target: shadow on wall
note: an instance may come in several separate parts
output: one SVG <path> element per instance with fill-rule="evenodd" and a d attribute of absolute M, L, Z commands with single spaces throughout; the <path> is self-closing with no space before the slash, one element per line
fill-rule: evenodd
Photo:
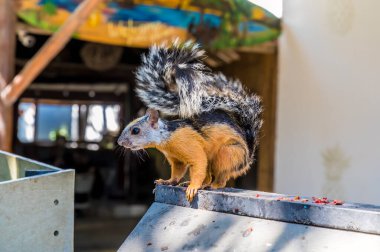
<path fill-rule="evenodd" d="M 344 188 L 341 182 L 343 176 L 345 172 L 350 165 L 350 161 L 351 161 L 350 157 L 347 157 L 342 149 L 339 145 L 334 146 L 334 147 L 326 149 L 322 154 L 324 168 L 325 178 L 325 182 L 322 189 L 322 195 L 332 198 L 345 199 L 345 193 Z"/>

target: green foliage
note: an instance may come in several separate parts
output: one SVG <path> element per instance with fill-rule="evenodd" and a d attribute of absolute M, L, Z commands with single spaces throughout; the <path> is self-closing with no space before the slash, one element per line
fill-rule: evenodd
<path fill-rule="evenodd" d="M 26 21 L 26 22 L 31 24 L 36 25 L 40 22 L 37 12 L 34 10 L 28 9 L 30 10 L 26 10 L 20 11 L 18 12 L 18 16 L 22 19 Z"/>
<path fill-rule="evenodd" d="M 230 34 L 226 33 L 219 36 L 211 43 L 210 48 L 212 48 L 218 50 L 229 48 L 234 48 L 244 46 L 250 46 L 268 41 L 275 39 L 279 36 L 280 32 L 277 30 L 273 29 L 269 29 L 264 31 L 250 34 L 248 34 L 245 36 L 239 37 L 235 36 L 235 37 Z"/>
<path fill-rule="evenodd" d="M 272 40 L 278 37 L 279 33 L 279 29 L 271 29 L 272 26 L 264 22 L 262 23 L 269 28 L 262 32 L 248 33 L 248 22 L 252 20 L 252 9 L 256 6 L 247 0 L 192 0 L 192 4 L 201 8 L 201 15 L 205 15 L 203 14 L 205 8 L 217 9 L 222 11 L 221 20 L 217 36 L 211 41 L 210 48 L 217 49 L 233 48 L 243 46 L 248 46 Z"/>
<path fill-rule="evenodd" d="M 55 4 L 52 0 L 48 0 L 43 6 L 43 11 L 49 15 L 55 15 L 57 11 L 57 6 Z"/>
<path fill-rule="evenodd" d="M 69 137 L 69 133 L 68 129 L 66 125 L 62 125 L 59 129 L 50 131 L 49 134 L 49 138 L 52 142 L 53 141 L 57 140 L 58 137 L 65 137 L 67 139 Z"/>

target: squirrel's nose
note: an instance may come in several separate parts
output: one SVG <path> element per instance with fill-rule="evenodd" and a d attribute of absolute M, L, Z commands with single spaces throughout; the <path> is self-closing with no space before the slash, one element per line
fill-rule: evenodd
<path fill-rule="evenodd" d="M 117 142 L 120 146 L 122 146 L 127 147 L 131 145 L 131 141 L 129 139 L 120 137 Z"/>

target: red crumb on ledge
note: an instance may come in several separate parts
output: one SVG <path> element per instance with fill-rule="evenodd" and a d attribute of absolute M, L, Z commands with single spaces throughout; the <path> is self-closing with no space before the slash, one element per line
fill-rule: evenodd
<path fill-rule="evenodd" d="M 319 198 L 313 197 L 313 203 L 320 204 L 338 205 L 342 205 L 345 203 L 341 200 L 337 200 L 337 199 L 332 200 L 332 201 L 325 197 L 321 198 Z"/>
<path fill-rule="evenodd" d="M 251 227 L 247 229 L 243 232 L 243 237 L 246 237 L 250 235 L 253 230 L 253 228 Z"/>
<path fill-rule="evenodd" d="M 331 202 L 331 204 L 336 205 L 342 205 L 345 203 L 341 200 L 335 200 L 337 199 L 333 200 L 333 202 Z"/>
<path fill-rule="evenodd" d="M 341 200 L 335 199 L 334 200 L 330 200 L 326 197 L 319 198 L 317 197 L 312 197 L 312 203 L 326 205 L 342 205 L 345 203 Z M 283 201 L 296 202 L 300 202 L 305 203 L 309 201 L 308 199 L 302 198 L 299 196 L 295 196 L 291 198 L 287 197 L 279 197 L 275 199 L 278 201 Z"/>

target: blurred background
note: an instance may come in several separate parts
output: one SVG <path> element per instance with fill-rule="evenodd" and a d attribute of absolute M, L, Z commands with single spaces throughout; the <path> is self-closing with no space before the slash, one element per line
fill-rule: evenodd
<path fill-rule="evenodd" d="M 121 244 L 153 201 L 154 179 L 168 178 L 170 170 L 163 156 L 153 149 L 141 157 L 116 147 L 116 140 L 123 127 L 131 120 L 143 114 L 146 110 L 134 93 L 135 80 L 134 72 L 140 63 L 141 56 L 153 44 L 178 38 L 182 40 L 192 39 L 203 45 L 209 57 L 204 62 L 215 71 L 220 71 L 230 77 L 240 79 L 245 86 L 262 97 L 264 106 L 264 122 L 256 163 L 245 177 L 229 182 L 229 186 L 241 188 L 309 196 L 324 196 L 350 201 L 380 204 L 379 186 L 380 174 L 378 158 L 380 154 L 379 140 L 379 82 L 380 36 L 376 23 L 380 2 L 373 0 L 362 1 L 356 0 L 294 0 L 290 1 L 272 0 L 224 0 L 220 1 L 192 0 L 181 1 L 169 0 L 110 0 L 101 1 L 60 52 L 16 100 L 11 109 L 3 110 L 0 125 L 2 132 L 2 149 L 63 168 L 76 170 L 75 207 L 75 251 L 115 251 Z M 28 64 L 49 38 L 75 11 L 82 0 L 0 0 L 0 72 L 7 83 Z"/>

